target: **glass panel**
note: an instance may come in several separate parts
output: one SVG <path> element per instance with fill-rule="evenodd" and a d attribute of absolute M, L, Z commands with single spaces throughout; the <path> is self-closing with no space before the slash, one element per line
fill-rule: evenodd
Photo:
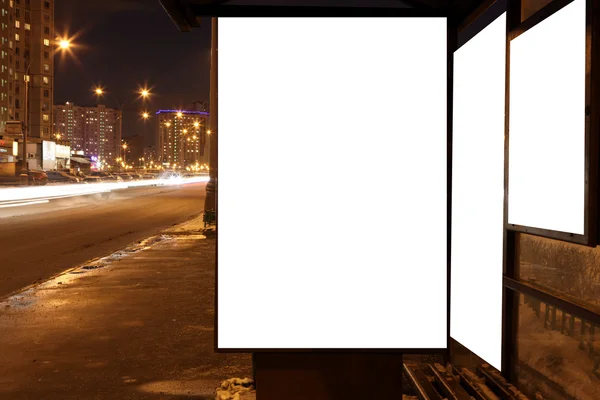
<path fill-rule="evenodd" d="M 592 248 L 560 241 L 530 235 L 520 234 L 519 279 L 535 285 L 551 293 L 567 298 L 571 301 L 579 304 L 596 312 L 600 313 L 600 247 Z"/>
<path fill-rule="evenodd" d="M 525 21 L 529 17 L 553 1 L 554 0 L 522 0 L 521 5 L 521 22 Z"/>
<path fill-rule="evenodd" d="M 541 398 L 548 400 L 595 400 L 600 399 L 600 338 L 595 334 L 600 328 L 542 302 L 537 299 L 521 294 L 515 294 L 518 298 L 517 361 L 516 370 L 519 389 L 532 399 Z"/>

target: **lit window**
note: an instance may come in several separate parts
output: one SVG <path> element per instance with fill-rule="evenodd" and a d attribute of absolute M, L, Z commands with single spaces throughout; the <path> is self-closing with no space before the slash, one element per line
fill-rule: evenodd
<path fill-rule="evenodd" d="M 20 21 L 16 20 L 18 21 L 15 21 L 15 26 L 16 28 L 20 28 Z"/>
<path fill-rule="evenodd" d="M 48 84 L 49 82 L 49 78 L 45 76 L 44 75 L 43 80 L 44 84 Z"/>
<path fill-rule="evenodd" d="M 44 39 L 44 45 L 46 46 L 50 46 L 50 42 L 49 39 Z"/>
<path fill-rule="evenodd" d="M 27 30 L 31 30 L 31 25 L 27 23 L 24 24 L 24 29 Z"/>
<path fill-rule="evenodd" d="M 44 64 L 44 70 L 45 72 L 49 72 L 50 68 L 49 69 L 49 64 Z"/>

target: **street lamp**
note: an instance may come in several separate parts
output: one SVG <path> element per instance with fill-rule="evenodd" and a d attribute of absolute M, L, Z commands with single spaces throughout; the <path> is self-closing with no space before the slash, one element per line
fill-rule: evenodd
<path fill-rule="evenodd" d="M 29 170 L 27 152 L 27 146 L 29 130 L 29 108 L 28 104 L 29 100 L 29 84 L 30 78 L 29 74 L 32 64 L 37 58 L 39 54 L 35 54 L 30 60 L 26 68 L 24 76 L 25 86 L 25 116 L 23 126 L 23 143 L 22 147 L 23 157 L 23 162 L 21 170 L 20 179 L 22 185 L 29 185 L 29 176 L 28 174 Z M 61 39 L 59 43 L 59 50 L 66 50 L 70 48 L 70 41 L 67 39 Z"/>
<path fill-rule="evenodd" d="M 115 101 L 117 104 L 120 115 L 121 131 L 122 131 L 123 108 L 127 102 L 132 99 L 126 99 L 122 104 L 115 97 Z M 103 96 L 109 93 L 106 93 L 105 89 L 99 86 L 95 86 L 93 90 L 96 96 L 99 97 Z M 146 88 L 140 88 L 139 91 L 140 97 L 144 100 L 150 96 L 150 90 Z M 144 120 L 145 119 L 149 118 L 149 113 L 145 112 L 144 111 L 143 116 Z"/>
<path fill-rule="evenodd" d="M 128 147 L 127 143 L 125 143 L 122 145 L 123 151 L 123 162 L 126 163 L 126 151 Z"/>
<path fill-rule="evenodd" d="M 146 120 L 150 117 L 150 114 L 147 112 L 143 112 L 142 114 L 142 118 Z"/>

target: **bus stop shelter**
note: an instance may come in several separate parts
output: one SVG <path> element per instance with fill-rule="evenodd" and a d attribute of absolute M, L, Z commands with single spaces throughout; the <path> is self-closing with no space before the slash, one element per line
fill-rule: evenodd
<path fill-rule="evenodd" d="M 231 46 L 231 30 L 222 44 L 220 33 L 235 25 L 226 21 L 266 17 L 352 17 L 357 31 L 368 18 L 396 17 L 400 19 L 439 18 L 445 20 L 445 56 L 440 59 L 445 72 L 444 111 L 430 118 L 444 121 L 444 143 L 438 149 L 443 168 L 445 196 L 438 206 L 443 207 L 444 251 L 444 274 L 445 345 L 378 345 L 311 346 L 299 339 L 272 346 L 234 338 L 224 342 L 226 307 L 216 306 L 215 347 L 217 351 L 253 352 L 259 399 L 302 398 L 373 398 L 398 395 L 403 380 L 412 382 L 420 398 L 464 397 L 487 398 L 472 387 L 457 393 L 443 383 L 449 373 L 456 382 L 468 380 L 471 372 L 479 375 L 500 398 L 512 399 L 510 383 L 529 398 L 591 399 L 600 397 L 600 352 L 594 332 L 600 324 L 600 267 L 598 193 L 600 102 L 599 0 L 417 0 L 335 3 L 174 0 L 159 0 L 179 30 L 185 32 L 207 25 L 212 25 L 211 98 L 211 194 L 205 209 L 215 211 L 219 222 L 217 181 L 232 177 L 226 170 L 227 152 L 233 148 L 227 132 L 218 132 L 218 78 L 236 80 L 232 73 L 219 74 L 219 46 Z M 416 302 L 396 304 L 398 317 L 409 307 L 424 307 Z M 429 316 L 423 315 L 409 323 L 415 331 Z M 423 367 L 423 362 L 453 366 L 445 369 Z M 227 125 L 232 108 L 228 108 L 220 127 Z M 217 260 L 217 274 L 226 276 Z M 220 290 L 216 301 L 227 299 Z M 254 30 L 243 24 L 249 37 Z M 397 41 L 412 40 L 409 34 Z M 218 157 L 223 162 L 220 176 Z M 257 325 L 256 331 L 269 334 Z M 227 58 L 234 51 L 227 47 Z M 437 382 L 437 389 L 426 382 Z"/>

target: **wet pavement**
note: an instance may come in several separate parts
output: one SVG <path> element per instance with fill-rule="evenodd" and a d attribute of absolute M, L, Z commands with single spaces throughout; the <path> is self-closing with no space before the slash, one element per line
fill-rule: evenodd
<path fill-rule="evenodd" d="M 251 360 L 248 354 L 217 354 L 213 352 L 215 238 L 198 235 L 199 224 L 195 222 L 143 242 L 108 257 L 83 264 L 52 279 L 0 302 L 0 399 L 214 399 L 216 389 L 222 380 L 234 377 L 251 377 Z"/>

